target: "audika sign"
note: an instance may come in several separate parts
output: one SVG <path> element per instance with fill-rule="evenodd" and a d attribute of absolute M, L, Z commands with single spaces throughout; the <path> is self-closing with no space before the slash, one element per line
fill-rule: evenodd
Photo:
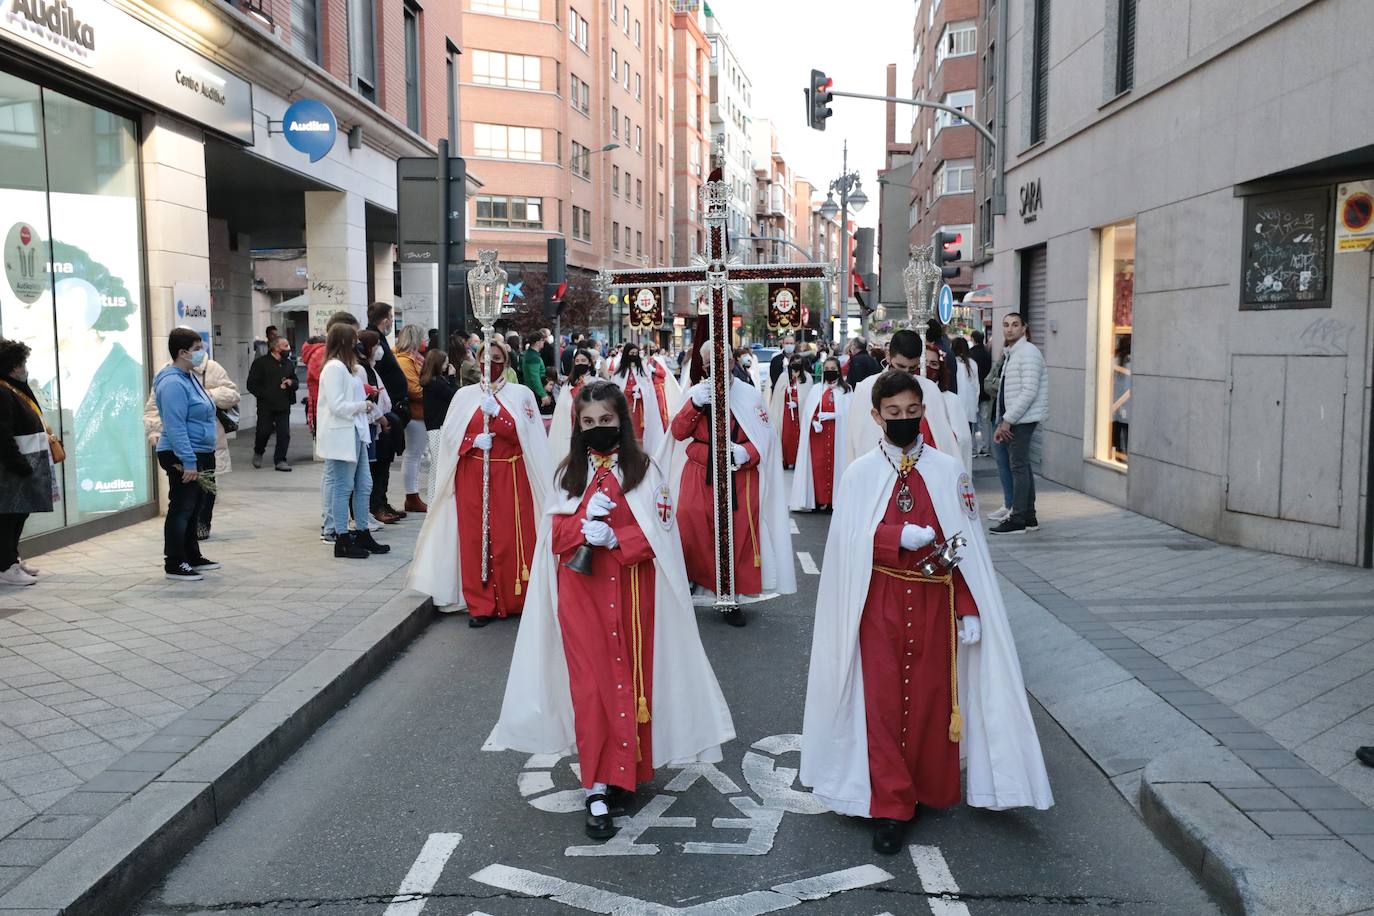
<path fill-rule="evenodd" d="M 308 155 L 312 163 L 324 158 L 333 147 L 337 133 L 337 122 L 333 113 L 327 105 L 315 99 L 301 99 L 292 104 L 285 112 L 282 119 L 282 132 L 290 145 L 297 150 Z"/>

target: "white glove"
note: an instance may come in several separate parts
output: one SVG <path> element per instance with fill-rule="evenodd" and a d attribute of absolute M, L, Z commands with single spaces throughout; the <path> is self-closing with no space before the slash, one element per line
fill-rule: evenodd
<path fill-rule="evenodd" d="M 606 493 L 598 490 L 588 501 L 585 515 L 586 519 L 591 520 L 603 518 L 609 515 L 610 510 L 617 505 Z"/>
<path fill-rule="evenodd" d="M 815 420 L 812 424 L 813 431 L 818 434 L 822 432 L 823 428 L 822 424 L 819 420 Z"/>
<path fill-rule="evenodd" d="M 965 645 L 972 645 L 978 643 L 981 637 L 981 624 L 978 616 L 964 616 L 959 619 L 959 641 Z"/>
<path fill-rule="evenodd" d="M 490 417 L 494 417 L 498 415 L 500 411 L 500 407 L 498 402 L 494 395 L 488 394 L 484 398 L 480 406 L 483 413 Z"/>
<path fill-rule="evenodd" d="M 612 529 L 605 522 L 597 520 L 584 520 L 582 527 L 584 541 L 591 546 L 613 549 L 618 546 L 618 542 Z"/>
<path fill-rule="evenodd" d="M 489 451 L 492 447 L 494 439 L 493 434 L 489 433 L 480 433 L 474 439 L 474 447 L 482 451 Z"/>
<path fill-rule="evenodd" d="M 633 397 L 637 400 L 643 399 L 642 390 L 639 386 L 636 386 L 633 393 Z"/>
<path fill-rule="evenodd" d="M 911 551 L 917 550 L 932 543 L 935 537 L 934 528 L 907 523 L 903 527 L 900 538 L 900 546 L 904 549 Z"/>
<path fill-rule="evenodd" d="M 836 416 L 834 412 L 818 412 L 816 417 L 818 421 L 825 422 L 833 421 Z"/>
<path fill-rule="evenodd" d="M 795 410 L 798 405 L 796 401 L 790 400 L 786 402 L 787 408 Z"/>
<path fill-rule="evenodd" d="M 707 382 L 703 382 L 698 383 L 691 388 L 689 392 L 693 403 L 699 408 L 707 405 L 711 400 L 711 390 Z"/>
<path fill-rule="evenodd" d="M 745 446 L 738 444 L 732 444 L 731 451 L 736 468 L 742 467 L 746 465 L 749 459 L 749 453 Z"/>

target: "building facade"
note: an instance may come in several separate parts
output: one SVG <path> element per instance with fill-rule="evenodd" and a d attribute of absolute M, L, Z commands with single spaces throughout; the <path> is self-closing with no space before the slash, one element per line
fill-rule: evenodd
<path fill-rule="evenodd" d="M 709 175 L 711 158 L 709 76 L 710 46 L 704 30 L 705 15 L 695 4 L 675 4 L 673 16 L 673 127 L 672 131 L 673 195 L 673 264 L 684 265 L 691 263 L 692 256 L 706 248 L 704 214 L 700 191 Z M 690 289 L 674 289 L 675 313 L 685 316 L 691 312 Z"/>
<path fill-rule="evenodd" d="M 755 236 L 791 240 L 796 237 L 795 178 L 781 148 L 777 132 L 771 120 L 758 118 L 751 123 L 751 145 L 753 152 L 753 169 L 755 180 L 755 212 L 754 216 Z M 773 257 L 774 246 L 768 242 L 755 240 L 753 246 L 760 260 Z"/>
<path fill-rule="evenodd" d="M 1356 229 L 1366 219 L 1374 175 L 1374 62 L 1357 48 L 1374 29 L 1374 6 L 1330 0 L 1188 0 L 1168 6 L 1112 0 L 1067 6 L 1040 0 L 1001 0 L 998 33 L 1001 156 L 1005 162 L 1007 213 L 996 218 L 988 276 L 998 316 L 1020 309 L 1049 365 L 1051 415 L 1044 424 L 1043 474 L 1183 529 L 1222 541 L 1335 562 L 1369 565 L 1374 549 L 1370 500 L 1371 352 L 1374 261 Z"/>
<path fill-rule="evenodd" d="M 706 6 L 706 30 L 711 50 L 710 90 L 712 143 L 719 148 L 722 161 L 722 177 L 731 189 L 727 228 L 731 239 L 737 239 L 756 234 L 754 221 L 756 188 L 752 142 L 752 86 L 746 71 L 732 49 L 728 36 L 719 18 Z"/>

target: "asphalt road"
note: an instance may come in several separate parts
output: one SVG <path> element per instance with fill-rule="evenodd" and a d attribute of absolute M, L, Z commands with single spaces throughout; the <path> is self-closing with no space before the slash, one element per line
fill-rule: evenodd
<path fill-rule="evenodd" d="M 580 789 L 567 759 L 556 761 L 479 750 L 497 715 L 516 629 L 510 622 L 472 631 L 464 618 L 442 618 L 175 868 L 136 908 L 138 915 L 251 914 L 305 910 L 337 916 L 415 916 L 680 912 L 737 916 L 787 909 L 806 914 L 979 916 L 1111 913 L 1148 916 L 1218 912 L 1194 879 L 1157 841 L 1096 767 L 1039 707 L 1033 704 L 1058 804 L 1048 812 L 987 813 L 961 807 L 923 815 L 908 837 L 908 852 L 890 857 L 873 854 L 865 822 L 808 810 L 809 801 L 780 769 L 797 765 L 787 737 L 800 731 L 816 576 L 802 574 L 800 594 L 752 608 L 749 627 L 735 631 L 701 611 L 702 636 L 734 715 L 738 738 L 716 770 L 693 773 L 661 771 L 652 789 L 642 789 L 634 820 L 611 845 L 594 844 L 581 833 Z M 821 562 L 825 517 L 799 516 L 795 547 Z M 790 809 L 781 815 L 756 803 L 768 797 Z"/>

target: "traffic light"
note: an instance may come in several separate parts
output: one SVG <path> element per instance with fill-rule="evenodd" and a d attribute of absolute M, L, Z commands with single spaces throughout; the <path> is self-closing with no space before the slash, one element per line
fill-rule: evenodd
<path fill-rule="evenodd" d="M 832 111 L 829 105 L 833 97 L 831 91 L 833 80 L 827 77 L 824 72 L 813 69 L 811 73 L 810 84 L 806 92 L 807 98 L 807 110 L 808 124 L 811 128 L 824 131 L 827 119 L 831 116 Z"/>
<path fill-rule="evenodd" d="M 942 278 L 946 280 L 957 278 L 960 273 L 960 268 L 952 265 L 962 259 L 962 252 L 957 246 L 962 243 L 962 233 L 954 233 L 938 231 L 933 234 L 932 242 L 934 250 L 936 264 L 940 267 Z"/>
<path fill-rule="evenodd" d="M 544 318 L 553 319 L 561 315 L 564 297 L 567 291 L 566 272 L 566 253 L 565 240 L 561 238 L 549 238 L 547 242 L 547 268 L 543 307 Z"/>

